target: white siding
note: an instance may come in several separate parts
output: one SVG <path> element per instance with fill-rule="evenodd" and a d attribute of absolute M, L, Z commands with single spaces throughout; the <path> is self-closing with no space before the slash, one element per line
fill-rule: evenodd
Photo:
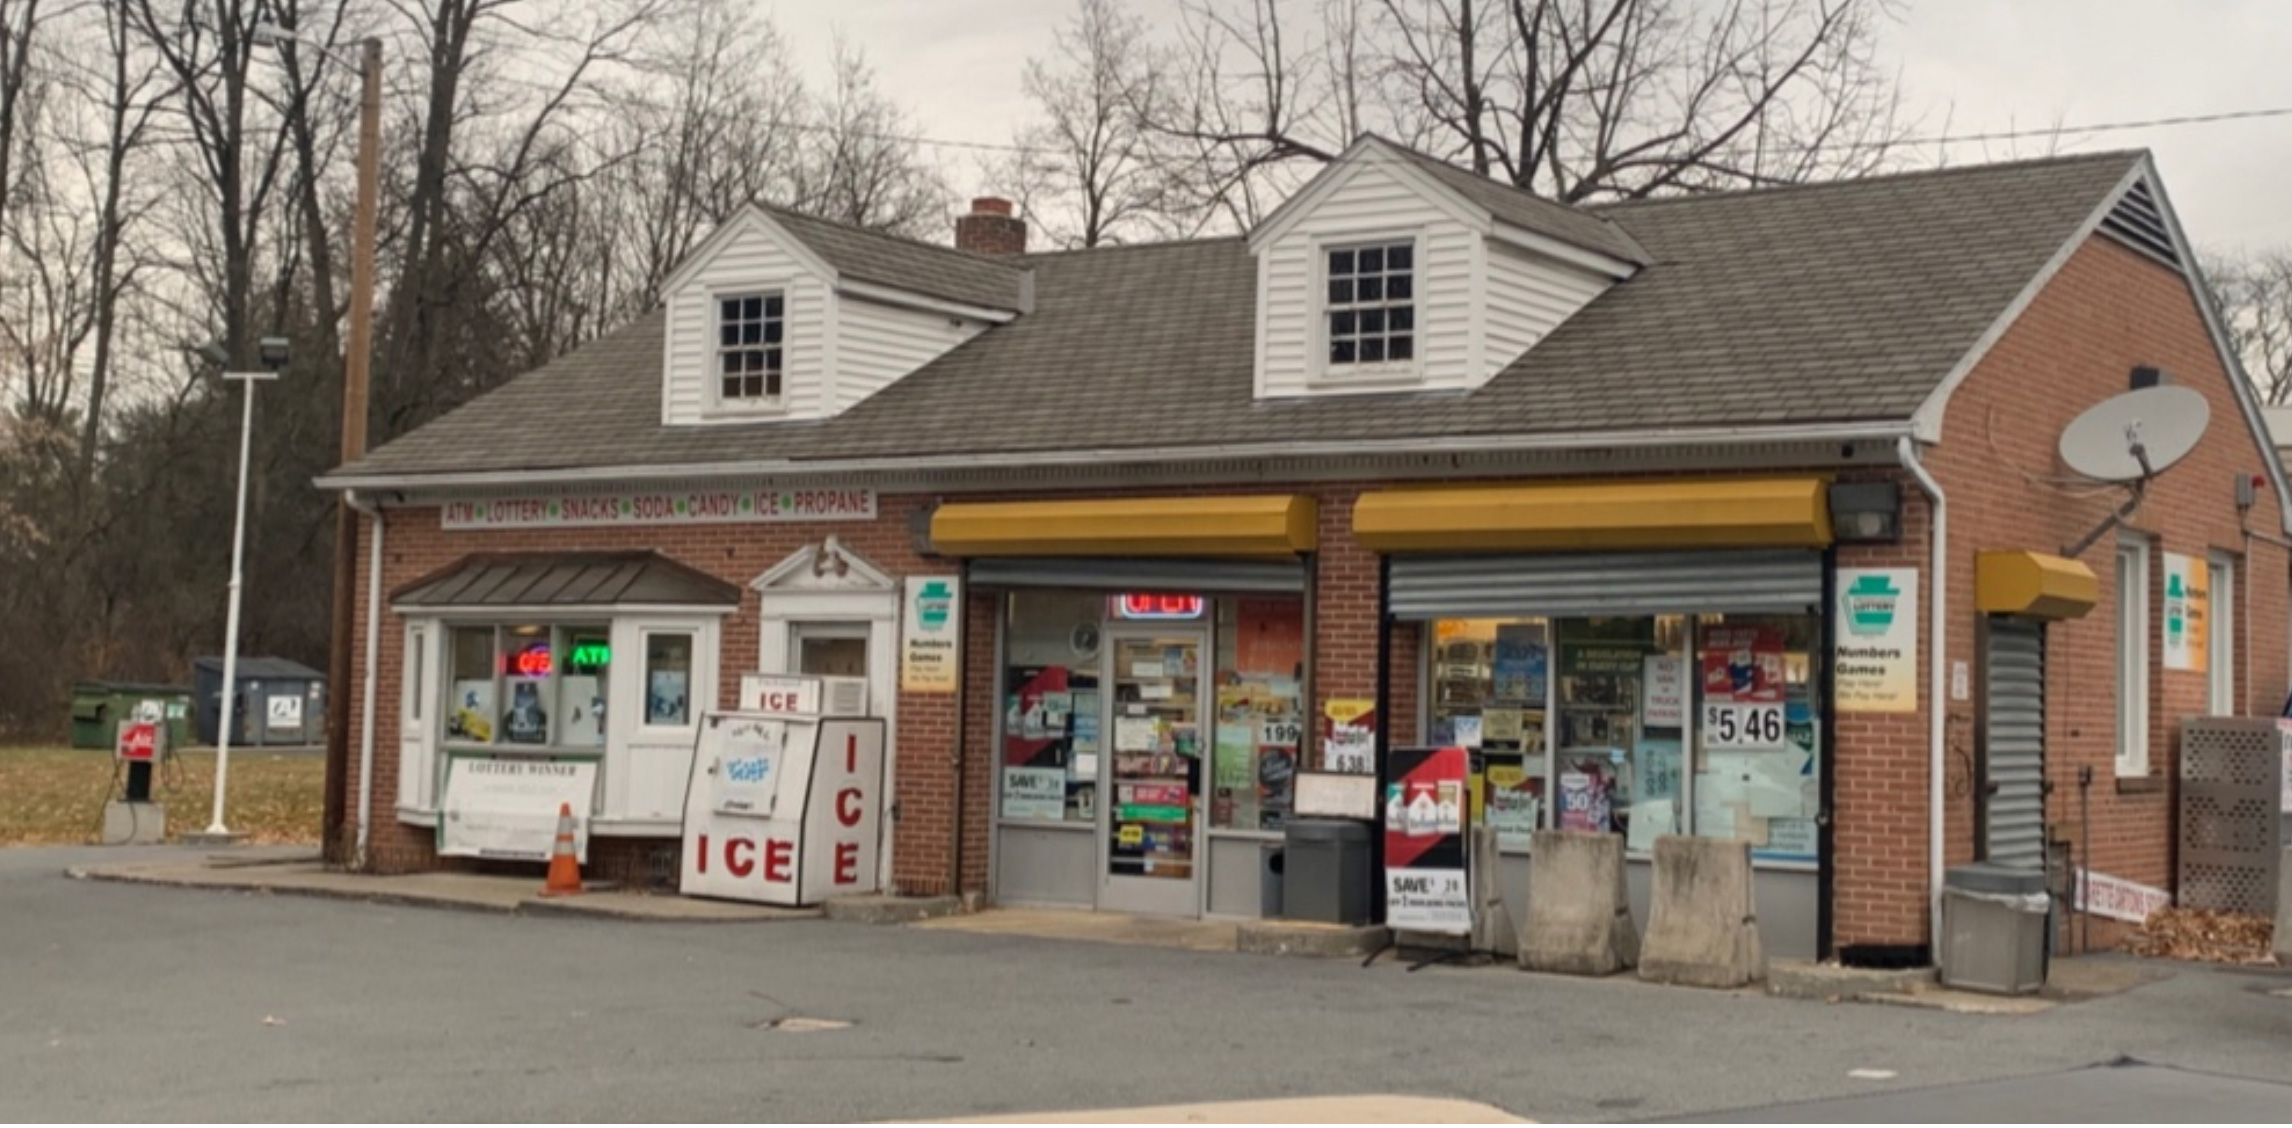
<path fill-rule="evenodd" d="M 832 411 L 841 411 L 857 403 L 979 333 L 986 327 L 985 323 L 941 313 L 914 310 L 840 293 L 835 321 Z"/>
<path fill-rule="evenodd" d="M 1471 382 L 1476 386 L 1491 378 L 1605 290 L 1610 281 L 1604 277 L 1492 240 L 1487 248 L 1486 325 L 1485 367 Z"/>
<path fill-rule="evenodd" d="M 1463 388 L 1478 379 L 1472 364 L 1475 244 L 1482 238 L 1461 213 L 1439 203 L 1414 186 L 1373 163 L 1364 163 L 1261 252 L 1260 341 L 1257 393 L 1264 398 L 1348 391 L 1371 391 L 1407 387 Z M 1322 248 L 1406 236 L 1417 239 L 1417 375 L 1372 383 L 1326 378 L 1321 329 Z"/>
<path fill-rule="evenodd" d="M 706 422 L 716 403 L 713 383 L 716 331 L 715 296 L 777 290 L 784 295 L 785 343 L 783 389 L 787 410 L 768 417 L 819 418 L 831 413 L 826 391 L 830 380 L 827 316 L 830 294 L 826 281 L 780 244 L 760 223 L 743 220 L 743 227 L 688 274 L 667 298 L 664 352 L 663 423 L 670 426 Z"/>

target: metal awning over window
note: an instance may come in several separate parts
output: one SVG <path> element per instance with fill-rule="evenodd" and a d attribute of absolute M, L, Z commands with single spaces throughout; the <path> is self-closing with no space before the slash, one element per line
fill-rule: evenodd
<path fill-rule="evenodd" d="M 464 610 L 571 607 L 738 608 L 741 588 L 653 552 L 474 554 L 443 570 L 409 584 L 392 595 L 393 607 L 403 610 Z"/>

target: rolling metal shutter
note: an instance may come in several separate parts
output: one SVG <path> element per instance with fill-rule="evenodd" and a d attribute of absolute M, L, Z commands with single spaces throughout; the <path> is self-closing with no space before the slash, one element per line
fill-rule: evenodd
<path fill-rule="evenodd" d="M 1801 613 L 1820 610 L 1824 577 L 1821 553 L 1801 550 L 1720 551 L 1506 555 L 1391 555 L 1388 610 L 1398 620 L 1530 616 L 1582 616 L 1714 613 Z"/>
<path fill-rule="evenodd" d="M 1271 561 L 1162 560 L 1147 558 L 1040 558 L 1014 557 L 976 559 L 970 564 L 970 582 L 977 587 L 1036 587 L 1126 591 L 1233 593 L 1299 593 L 1304 590 L 1305 572 L 1303 561 Z"/>
<path fill-rule="evenodd" d="M 2043 623 L 2024 619 L 2000 617 L 1989 619 L 1985 668 L 1983 742 L 1985 769 L 1985 858 L 2000 865 L 2039 869 L 2045 865 L 2044 828 L 2044 750 L 2045 712 Z"/>

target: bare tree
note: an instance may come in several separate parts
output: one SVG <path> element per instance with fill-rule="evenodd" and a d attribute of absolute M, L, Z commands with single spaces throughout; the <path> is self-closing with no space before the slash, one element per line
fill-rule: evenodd
<path fill-rule="evenodd" d="M 1141 123 L 1160 113 L 1165 50 L 1151 40 L 1146 21 L 1114 0 L 1080 0 L 1070 21 L 1056 31 L 1052 56 L 1027 60 L 1021 82 L 1039 117 L 1016 133 L 1018 153 L 991 172 L 1017 196 L 1022 215 L 1060 247 L 1090 247 L 1156 233 L 1163 212 L 1164 180 L 1154 158 L 1152 140 Z"/>
<path fill-rule="evenodd" d="M 2246 254 L 2204 255 L 2203 274 L 2232 345 L 2258 391 L 2268 404 L 2292 404 L 2292 248 L 2279 247 Z"/>
<path fill-rule="evenodd" d="M 881 92 L 863 52 L 839 39 L 833 47 L 833 79 L 825 95 L 812 98 L 803 128 L 810 135 L 803 158 L 792 168 L 788 204 L 804 212 L 854 225 L 912 235 L 934 235 L 946 211 L 947 191 L 936 167 L 926 161 L 912 140 L 908 112 Z"/>
<path fill-rule="evenodd" d="M 1285 188 L 1299 178 L 1284 165 L 1326 161 L 1362 131 L 1382 132 L 1549 198 L 1572 202 L 1797 181 L 1872 171 L 1892 159 L 1903 138 L 1894 83 L 1875 57 L 1879 31 L 1896 0 L 1382 0 L 1370 12 L 1351 0 L 1324 0 L 1319 20 L 1304 19 L 1278 0 L 1191 0 L 1181 34 L 1191 74 L 1182 96 L 1150 122 L 1164 141 L 1190 151 L 1199 203 L 1244 220 L 1257 216 L 1266 185 Z"/>

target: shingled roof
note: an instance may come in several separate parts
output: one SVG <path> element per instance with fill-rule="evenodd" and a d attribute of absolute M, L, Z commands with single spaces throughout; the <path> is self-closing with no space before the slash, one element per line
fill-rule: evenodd
<path fill-rule="evenodd" d="M 1905 422 L 2143 159 L 2139 153 L 2112 153 L 1590 208 L 1589 221 L 1622 230 L 1646 262 L 1476 391 L 1254 400 L 1255 266 L 1243 241 L 1229 238 L 1028 256 L 1016 261 L 1034 273 L 1033 311 L 990 329 L 829 421 L 666 428 L 658 422 L 662 318 L 656 313 L 520 378 L 332 475 L 358 479 L 475 472 L 863 459 L 884 461 L 982 454 L 1555 434 L 1584 435 L 1649 428 Z"/>
<path fill-rule="evenodd" d="M 769 216 L 845 278 L 1014 313 L 1024 309 L 1025 270 L 1022 264 L 832 222 L 782 208 L 768 208 Z"/>

